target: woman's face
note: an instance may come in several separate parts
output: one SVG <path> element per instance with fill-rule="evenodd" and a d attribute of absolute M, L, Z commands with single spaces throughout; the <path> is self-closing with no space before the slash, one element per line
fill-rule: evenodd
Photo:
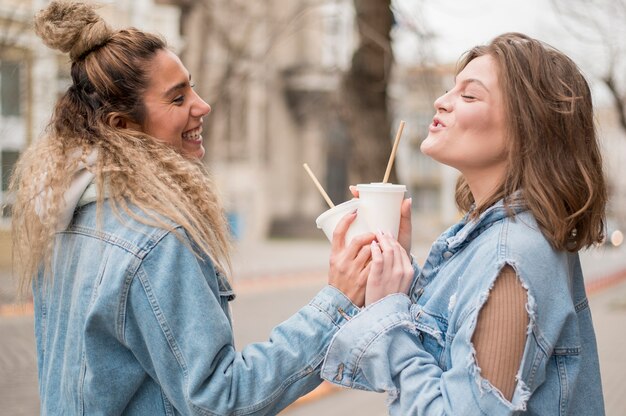
<path fill-rule="evenodd" d="M 427 137 L 421 144 L 421 151 L 435 160 L 458 169 L 467 177 L 482 177 L 501 178 L 504 174 L 507 158 L 507 150 L 505 132 L 505 117 L 503 105 L 503 95 L 498 80 L 498 71 L 495 60 L 489 55 L 484 55 L 474 59 L 457 75 L 454 88 L 437 99 L 434 104 L 436 112 Z"/>
<path fill-rule="evenodd" d="M 211 111 L 211 107 L 199 97 L 192 87 L 190 80 L 190 75 L 178 57 L 169 50 L 160 50 L 151 62 L 148 72 L 149 79 L 148 86 L 144 94 L 145 116 L 142 131 L 158 139 L 170 144 L 184 156 L 191 159 L 201 159 L 205 152 L 202 140 L 202 117 Z"/>

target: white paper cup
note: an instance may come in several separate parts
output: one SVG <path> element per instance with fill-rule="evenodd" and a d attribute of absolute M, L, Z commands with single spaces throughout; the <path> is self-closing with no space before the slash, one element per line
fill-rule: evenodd
<path fill-rule="evenodd" d="M 316 220 L 317 228 L 322 229 L 329 241 L 332 241 L 334 230 L 341 219 L 347 214 L 359 208 L 360 204 L 360 199 L 353 199 L 337 205 L 321 214 Z M 346 245 L 350 243 L 353 237 L 370 232 L 360 212 L 358 210 L 357 216 L 349 228 L 346 234 L 345 241 Z"/>
<path fill-rule="evenodd" d="M 386 183 L 372 183 L 370 184 L 358 184 L 357 187 L 361 203 L 359 207 L 359 212 L 363 217 L 369 229 L 373 232 L 383 231 L 384 232 L 391 232 L 397 240 L 399 228 L 402 202 L 406 191 L 406 186 Z"/>

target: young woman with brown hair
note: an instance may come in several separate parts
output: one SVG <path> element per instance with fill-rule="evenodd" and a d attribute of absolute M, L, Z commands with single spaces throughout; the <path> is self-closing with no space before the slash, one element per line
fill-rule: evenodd
<path fill-rule="evenodd" d="M 31 145 L 19 162 L 11 186 L 17 197 L 13 212 L 14 262 L 24 285 L 33 287 L 41 414 L 59 415 L 274 414 L 320 383 L 319 369 L 331 336 L 362 306 L 371 234 L 355 238 L 350 245 L 339 247 L 329 272 L 329 283 L 301 310 L 274 329 L 270 340 L 235 351 L 228 304 L 234 297 L 228 278 L 230 248 L 227 227 L 214 184 L 199 162 L 204 153 L 201 136 L 203 119 L 211 109 L 192 89 L 190 74 L 161 38 L 136 29 L 111 30 L 88 4 L 54 0 L 35 17 L 35 30 L 48 46 L 70 53 L 72 84 L 57 103 L 47 135 Z M 342 241 L 354 214 L 347 216 L 338 227 L 336 241 Z"/>
<path fill-rule="evenodd" d="M 466 215 L 437 239 L 407 294 L 407 277 L 389 274 L 395 264 L 383 244 L 372 243 L 372 264 L 366 291 L 367 308 L 338 331 L 329 348 L 322 371 L 323 378 L 345 386 L 389 393 L 391 415 L 504 415 L 520 413 L 538 415 L 603 415 L 604 411 L 597 350 L 578 252 L 602 240 L 607 194 L 595 128 L 590 88 L 578 68 L 567 56 L 542 42 L 518 33 L 506 33 L 486 45 L 472 48 L 460 61 L 454 87 L 435 101 L 435 116 L 421 147 L 423 153 L 462 172 L 456 194 L 458 206 Z"/>

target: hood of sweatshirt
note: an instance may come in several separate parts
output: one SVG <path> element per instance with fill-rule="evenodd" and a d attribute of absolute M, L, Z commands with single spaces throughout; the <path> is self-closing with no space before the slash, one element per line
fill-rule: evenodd
<path fill-rule="evenodd" d="M 98 154 L 96 150 L 92 150 L 89 154 L 84 162 L 80 162 L 73 174 L 73 178 L 70 186 L 64 194 L 59 213 L 59 219 L 56 231 L 62 231 L 66 229 L 71 222 L 75 209 L 79 206 L 95 200 L 95 187 L 91 186 L 95 176 L 88 168 L 94 166 L 97 160 Z M 43 184 L 48 174 L 47 172 L 42 179 L 41 189 L 35 200 L 35 210 L 38 216 L 43 219 L 48 214 L 48 208 L 52 203 L 52 194 L 51 189 L 45 189 Z M 80 151 L 76 151 L 71 155 L 76 158 L 80 157 Z M 89 188 L 92 191 L 86 193 Z"/>

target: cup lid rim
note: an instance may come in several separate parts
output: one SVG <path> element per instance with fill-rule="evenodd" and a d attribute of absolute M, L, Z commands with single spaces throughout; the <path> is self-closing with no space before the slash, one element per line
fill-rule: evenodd
<path fill-rule="evenodd" d="M 321 222 L 327 217 L 331 215 L 337 211 L 337 210 L 342 209 L 351 208 L 351 205 L 358 206 L 360 202 L 358 198 L 354 198 L 339 204 L 335 205 L 335 207 L 328 209 L 319 215 L 316 219 L 316 224 L 318 225 L 318 229 L 322 227 L 318 224 Z"/>
<path fill-rule="evenodd" d="M 401 190 L 406 191 L 406 186 L 402 184 L 378 183 L 371 183 L 367 184 L 357 184 L 357 189 L 359 190 L 363 189 L 364 190 L 374 190 L 385 192 L 395 192 Z"/>

